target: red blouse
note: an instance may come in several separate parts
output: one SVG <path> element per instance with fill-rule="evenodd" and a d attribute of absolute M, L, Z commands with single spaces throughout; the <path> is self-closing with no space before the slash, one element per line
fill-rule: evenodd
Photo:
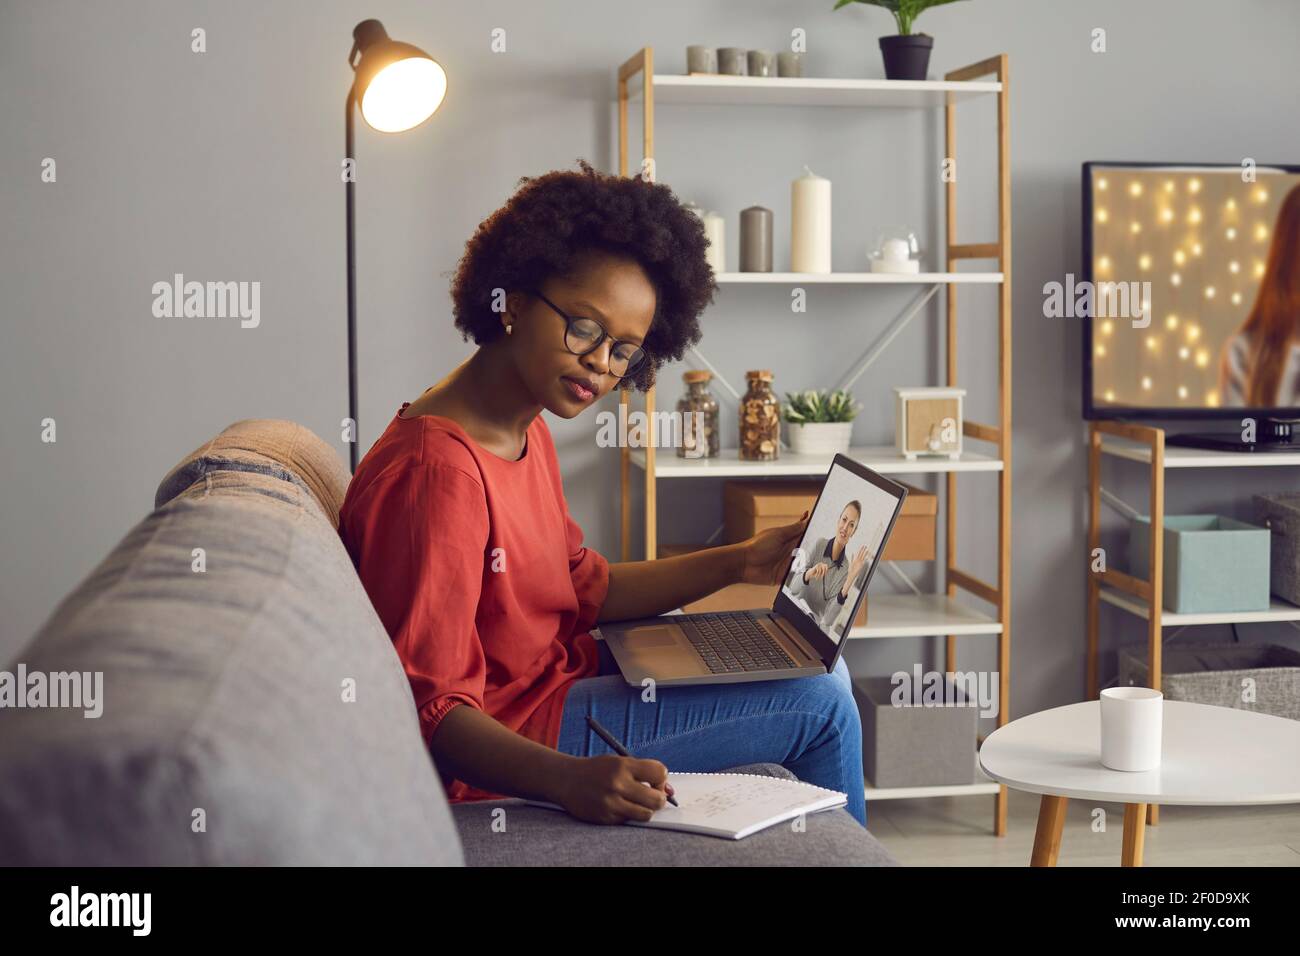
<path fill-rule="evenodd" d="M 476 707 L 525 737 L 553 748 L 558 742 L 564 696 L 575 680 L 598 674 L 597 642 L 589 633 L 608 592 L 609 566 L 602 554 L 583 546 L 583 533 L 568 511 L 551 433 L 540 414 L 529 424 L 523 456 L 512 462 L 480 448 L 454 419 L 432 415 L 401 418 L 406 401 L 372 448 L 361 459 L 341 507 L 339 532 L 366 590 L 395 645 L 410 682 L 426 747 L 443 717 L 457 704 Z M 451 803 L 499 797 L 456 780 L 447 785 Z"/>

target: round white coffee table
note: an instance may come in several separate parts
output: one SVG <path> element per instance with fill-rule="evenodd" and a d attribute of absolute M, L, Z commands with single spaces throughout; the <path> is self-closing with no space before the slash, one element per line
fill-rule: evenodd
<path fill-rule="evenodd" d="M 1100 763 L 1100 703 L 1095 700 L 1051 709 L 1014 720 L 988 735 L 979 751 L 979 763 L 986 774 L 1013 789 L 1042 794 L 1031 866 L 1056 866 L 1068 798 L 1125 803 L 1122 865 L 1141 866 L 1147 804 L 1240 805 L 1300 802 L 1300 721 L 1231 708 L 1164 700 L 1162 764 L 1158 769 L 1142 772 L 1113 771 Z"/>

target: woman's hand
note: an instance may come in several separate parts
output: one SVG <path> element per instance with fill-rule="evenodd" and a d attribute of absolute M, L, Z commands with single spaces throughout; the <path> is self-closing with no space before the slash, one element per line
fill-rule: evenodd
<path fill-rule="evenodd" d="M 847 590 L 850 584 L 856 580 L 866 564 L 868 554 L 868 550 L 866 546 L 861 546 L 852 559 L 847 577 L 844 586 L 844 593 L 847 594 Z"/>
<path fill-rule="evenodd" d="M 667 803 L 667 767 L 659 761 L 608 754 L 580 759 L 567 777 L 565 790 L 558 802 L 573 816 L 587 822 L 602 824 L 620 824 L 630 820 L 646 822 Z"/>
<path fill-rule="evenodd" d="M 819 562 L 807 570 L 803 576 L 806 583 L 823 578 L 829 569 L 829 565 L 823 562 Z"/>
<path fill-rule="evenodd" d="M 799 520 L 788 525 L 767 529 L 745 541 L 742 546 L 744 558 L 741 579 L 742 583 L 766 585 L 781 583 L 783 572 L 794 550 L 798 545 L 806 529 L 809 512 L 805 511 Z"/>

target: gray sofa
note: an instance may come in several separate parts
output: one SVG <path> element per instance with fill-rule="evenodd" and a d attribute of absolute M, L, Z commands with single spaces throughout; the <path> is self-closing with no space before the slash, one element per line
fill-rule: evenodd
<path fill-rule="evenodd" d="M 85 717 L 84 708 L 0 708 L 0 864 L 19 865 L 789 865 L 898 865 L 843 809 L 811 816 L 803 833 L 779 826 L 739 841 L 629 827 L 601 827 L 514 800 L 448 806 L 435 766 L 424 747 L 402 667 L 337 535 L 337 516 L 349 476 L 336 453 L 312 432 L 289 421 L 249 420 L 234 424 L 180 462 L 158 487 L 154 508 L 61 604 L 7 671 L 103 673 L 101 717 Z M 739 770 L 789 776 L 779 765 L 758 765 Z"/>

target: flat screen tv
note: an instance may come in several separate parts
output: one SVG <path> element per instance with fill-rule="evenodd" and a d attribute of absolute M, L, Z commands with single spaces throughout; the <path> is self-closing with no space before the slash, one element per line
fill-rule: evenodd
<path fill-rule="evenodd" d="M 1249 416 L 1272 420 L 1300 419 L 1300 167 L 1246 163 L 1238 164 L 1087 162 L 1082 167 L 1083 269 L 1079 284 L 1068 277 L 1061 292 L 1065 314 L 1083 319 L 1083 405 L 1086 418 L 1241 419 Z"/>

